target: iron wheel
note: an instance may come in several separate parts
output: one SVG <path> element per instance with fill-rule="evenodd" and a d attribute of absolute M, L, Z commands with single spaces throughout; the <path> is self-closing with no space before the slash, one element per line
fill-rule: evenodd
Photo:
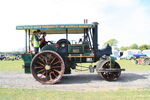
<path fill-rule="evenodd" d="M 60 78 L 61 80 L 63 74 L 64 74 L 65 67 L 64 62 L 60 55 L 57 53 L 53 51 L 42 51 L 42 52 L 38 54 L 33 58 L 30 66 L 31 72 L 34 78 L 38 81 L 43 84 L 53 84 L 59 81 L 60 81 Z"/>

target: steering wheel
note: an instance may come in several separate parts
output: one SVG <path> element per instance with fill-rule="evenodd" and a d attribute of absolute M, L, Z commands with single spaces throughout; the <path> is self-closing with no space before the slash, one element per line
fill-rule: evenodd
<path fill-rule="evenodd" d="M 51 44 L 55 44 L 51 41 L 46 41 L 47 46 L 48 45 Z"/>
<path fill-rule="evenodd" d="M 66 39 L 61 39 L 57 41 L 57 43 L 59 46 L 60 47 L 64 48 L 64 47 L 68 46 L 66 45 L 71 43 Z"/>

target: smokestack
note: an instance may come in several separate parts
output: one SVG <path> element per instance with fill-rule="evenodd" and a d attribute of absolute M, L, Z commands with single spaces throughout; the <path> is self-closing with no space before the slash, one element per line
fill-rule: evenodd
<path fill-rule="evenodd" d="M 84 19 L 84 24 L 88 24 L 88 19 Z"/>

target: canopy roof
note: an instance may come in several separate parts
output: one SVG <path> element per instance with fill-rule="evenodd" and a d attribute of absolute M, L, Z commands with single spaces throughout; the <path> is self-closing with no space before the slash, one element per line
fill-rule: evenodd
<path fill-rule="evenodd" d="M 43 32 L 46 32 L 48 34 L 66 34 L 64 33 L 73 34 L 77 34 L 84 33 L 84 29 L 86 28 L 87 29 L 93 28 L 96 26 L 93 24 L 56 24 L 52 25 L 26 25 L 16 26 L 16 30 L 31 30 L 31 34 L 34 30 L 35 32 L 38 28 L 39 29 Z"/>

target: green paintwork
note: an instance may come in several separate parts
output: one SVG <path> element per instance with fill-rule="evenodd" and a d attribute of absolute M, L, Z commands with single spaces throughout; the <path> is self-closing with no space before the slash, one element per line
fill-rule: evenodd
<path fill-rule="evenodd" d="M 79 44 L 77 45 L 69 45 L 68 48 L 68 53 L 73 54 L 80 54 L 84 53 L 84 45 Z"/>
<path fill-rule="evenodd" d="M 113 67 L 114 69 L 115 63 L 116 58 L 112 56 L 109 57 L 110 61 L 110 65 L 112 69 Z"/>
<path fill-rule="evenodd" d="M 50 44 L 52 45 L 47 45 L 42 48 L 42 51 L 48 50 L 57 51 L 58 48 L 53 47 L 57 44 Z"/>
<path fill-rule="evenodd" d="M 31 73 L 30 70 L 30 66 L 33 56 L 33 54 L 29 54 L 25 53 L 27 54 L 22 54 L 22 58 L 24 62 L 25 73 Z"/>

